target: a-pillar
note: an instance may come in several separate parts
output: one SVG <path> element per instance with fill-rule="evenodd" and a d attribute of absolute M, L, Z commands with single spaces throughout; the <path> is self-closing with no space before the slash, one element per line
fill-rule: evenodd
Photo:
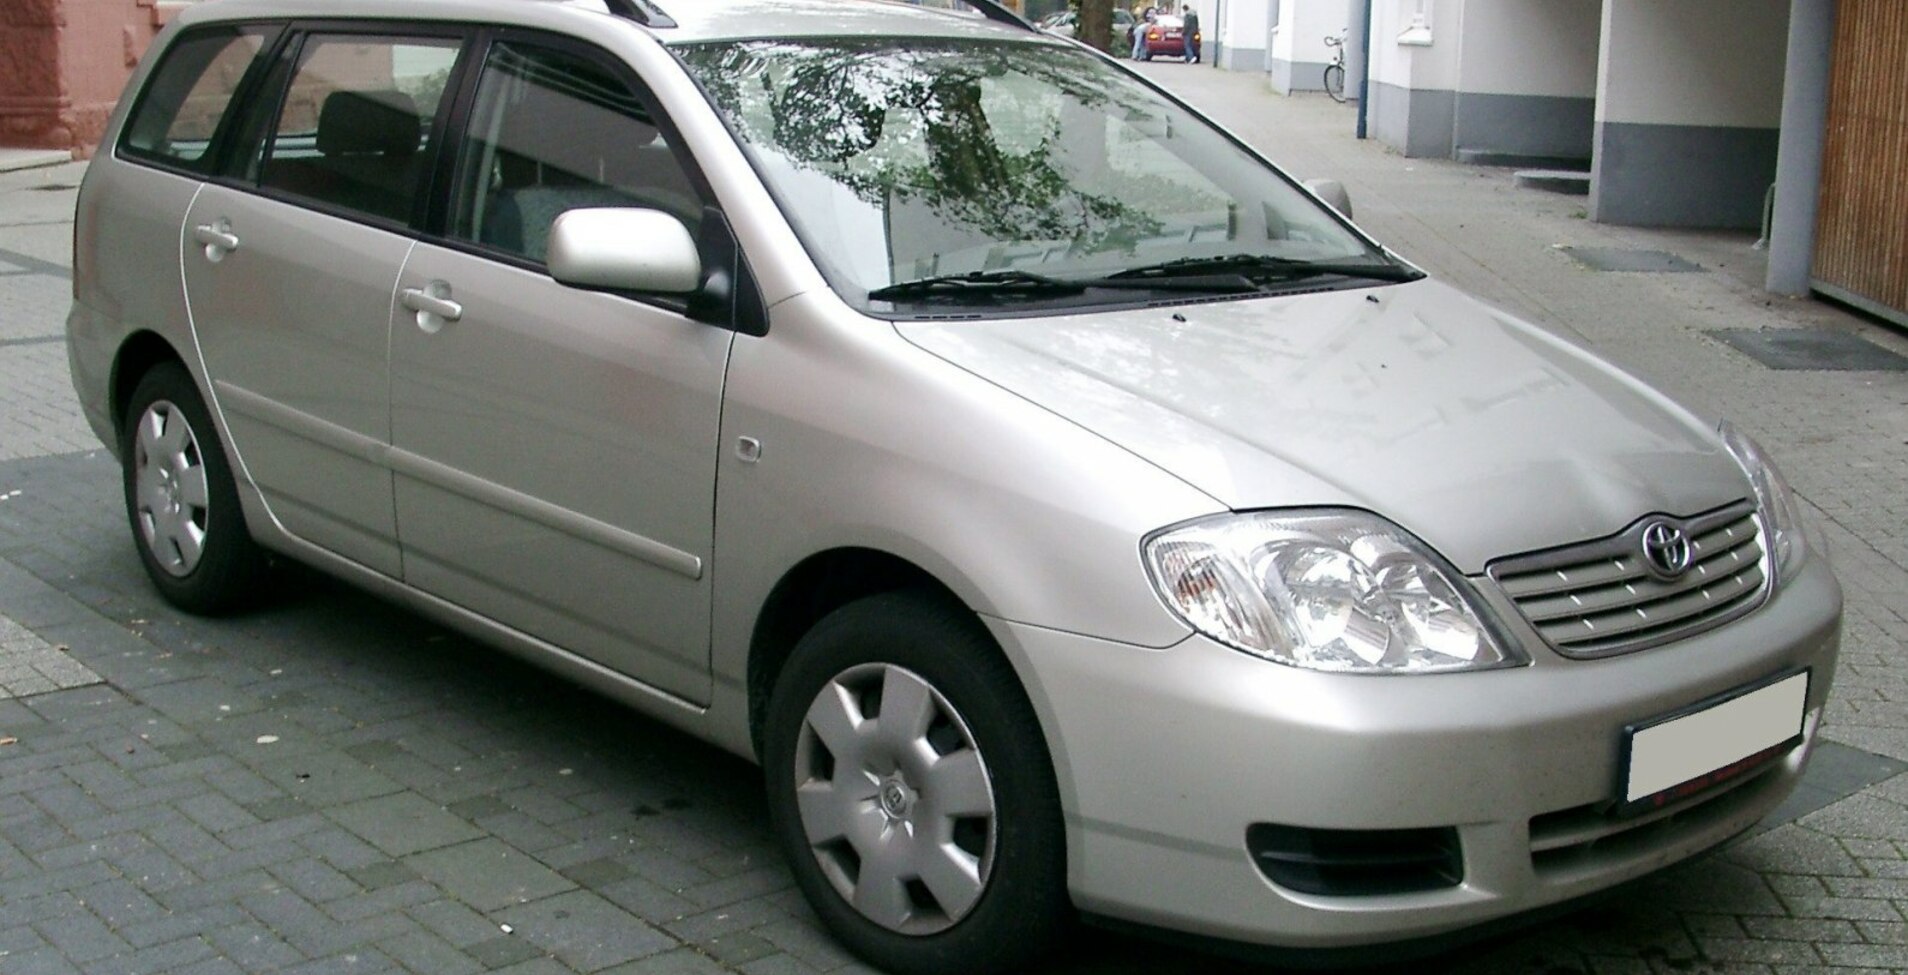
<path fill-rule="evenodd" d="M 1459 57 L 1453 140 L 1457 159 L 1490 164 L 1587 166 L 1592 156 L 1602 0 L 1466 0 L 1458 29 Z"/>
<path fill-rule="evenodd" d="M 1766 195 L 1775 177 L 1790 0 L 1604 0 L 1590 213 L 1601 222 L 1646 226 L 1759 228 Z"/>

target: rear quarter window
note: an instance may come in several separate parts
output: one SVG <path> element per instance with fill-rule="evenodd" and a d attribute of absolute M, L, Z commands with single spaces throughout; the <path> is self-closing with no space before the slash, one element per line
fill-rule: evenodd
<path fill-rule="evenodd" d="M 262 26 L 204 28 L 180 39 L 169 48 L 144 89 L 128 123 L 120 148 L 123 155 L 169 165 L 202 175 L 211 171 L 213 144 L 226 119 L 233 114 L 234 96 L 276 29 Z"/>

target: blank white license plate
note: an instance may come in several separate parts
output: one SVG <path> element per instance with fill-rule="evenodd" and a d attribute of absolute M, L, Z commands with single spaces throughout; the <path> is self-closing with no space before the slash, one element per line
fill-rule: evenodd
<path fill-rule="evenodd" d="M 1809 674 L 1804 671 L 1692 711 L 1642 726 L 1628 729 L 1625 770 L 1625 804 L 1659 806 L 1714 786 L 1773 759 L 1802 738 Z"/>

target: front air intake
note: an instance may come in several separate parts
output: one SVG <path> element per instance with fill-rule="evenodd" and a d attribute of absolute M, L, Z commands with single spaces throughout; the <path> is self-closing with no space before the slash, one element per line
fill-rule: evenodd
<path fill-rule="evenodd" d="M 1461 848 L 1455 827 L 1395 830 L 1347 830 L 1313 829 L 1273 824 L 1254 824 L 1246 830 L 1247 847 L 1259 871 L 1274 884 L 1296 892 L 1326 896 L 1361 897 L 1435 890 L 1457 886 L 1463 879 Z"/>

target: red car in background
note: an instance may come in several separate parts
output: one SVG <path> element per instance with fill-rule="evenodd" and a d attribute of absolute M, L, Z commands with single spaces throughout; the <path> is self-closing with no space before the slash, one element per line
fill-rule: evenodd
<path fill-rule="evenodd" d="M 1182 59 L 1186 56 L 1188 44 L 1193 43 L 1193 39 L 1185 36 L 1183 20 L 1177 16 L 1159 14 L 1152 23 L 1140 25 L 1145 29 L 1145 45 L 1141 59 L 1150 60 L 1156 56 L 1169 56 Z"/>

